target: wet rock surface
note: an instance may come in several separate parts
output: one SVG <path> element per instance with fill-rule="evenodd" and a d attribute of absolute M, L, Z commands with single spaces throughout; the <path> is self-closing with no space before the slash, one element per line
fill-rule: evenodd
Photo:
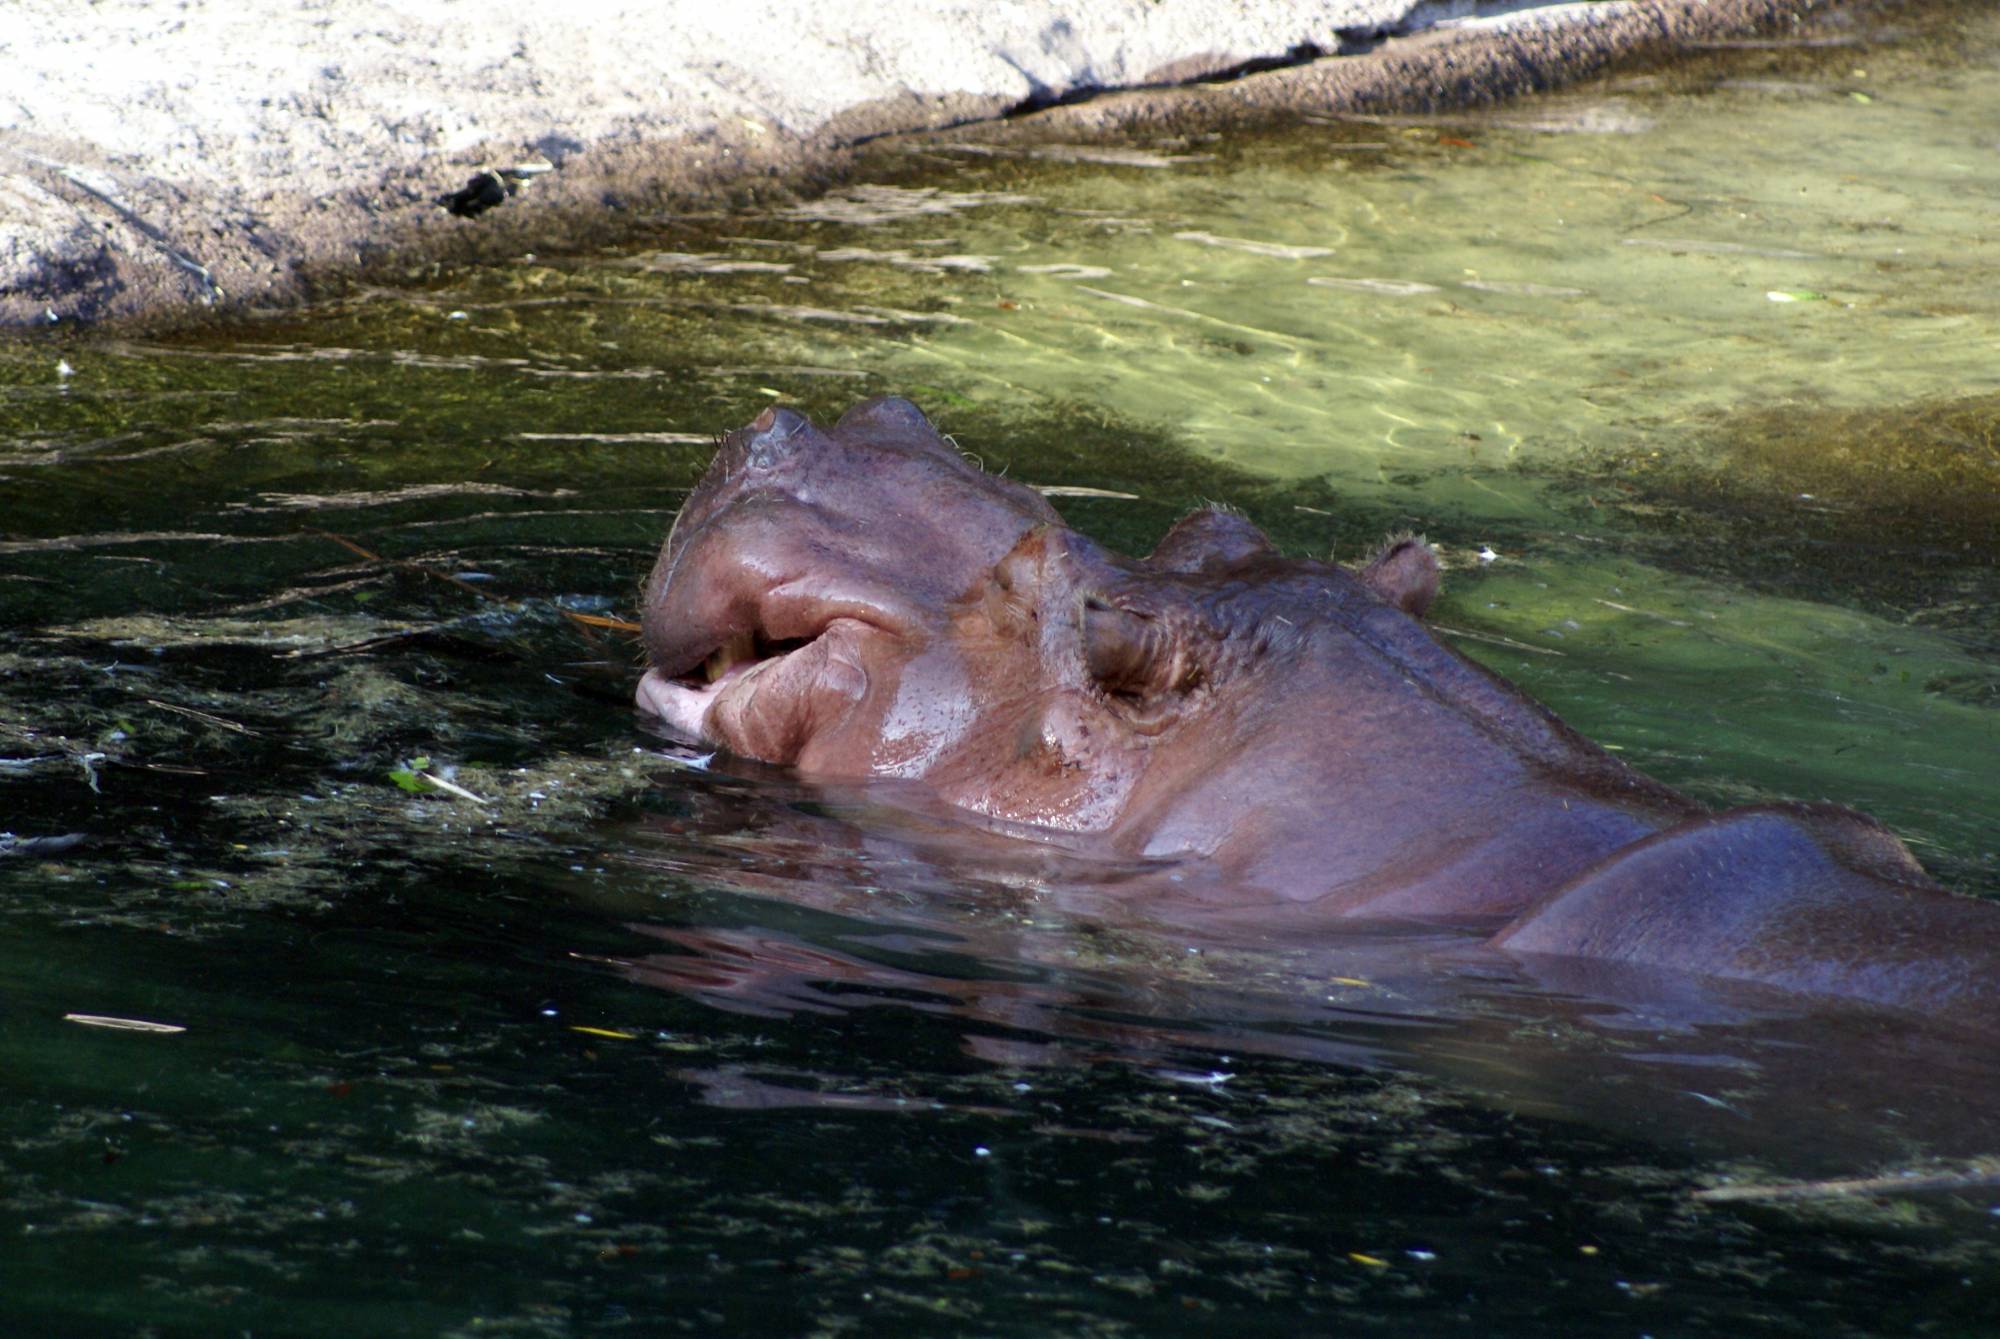
<path fill-rule="evenodd" d="M 599 0 L 554 11 L 516 1 L 470 9 L 436 0 L 392 7 L 349 1 L 307 8 L 199 0 L 167 10 L 140 0 L 113 0 L 85 7 L 35 0 L 0 45 L 0 326 L 33 327 L 285 303 L 386 262 L 509 255 L 615 237 L 622 220 L 703 199 L 809 184 L 867 139 L 1053 108 L 1060 132 L 1156 120 L 1223 122 L 1288 109 L 1352 110 L 1460 104 L 1545 86 L 1625 52 L 1711 39 L 1819 7 L 1811 0 L 1697 0 L 1532 6 L 1464 0 L 1299 0 L 1249 7 L 1204 0 L 1122 0 L 835 11 L 784 0 L 732 7 L 646 6 Z"/>

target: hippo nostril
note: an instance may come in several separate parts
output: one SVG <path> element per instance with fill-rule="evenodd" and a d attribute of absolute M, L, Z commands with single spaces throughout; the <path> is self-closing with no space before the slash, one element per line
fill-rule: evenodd
<path fill-rule="evenodd" d="M 749 438 L 747 442 L 749 462 L 755 468 L 772 468 L 803 438 L 804 432 L 810 425 L 805 416 L 794 410 L 780 406 L 773 406 L 763 411 L 748 427 Z"/>

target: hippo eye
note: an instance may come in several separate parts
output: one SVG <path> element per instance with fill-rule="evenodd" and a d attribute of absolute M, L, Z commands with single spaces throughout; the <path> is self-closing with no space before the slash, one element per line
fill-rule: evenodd
<path fill-rule="evenodd" d="M 1149 620 L 1093 597 L 1086 597 L 1082 617 L 1082 647 L 1085 664 L 1093 679 L 1109 691 L 1134 691 L 1143 687 L 1149 654 Z"/>
<path fill-rule="evenodd" d="M 1158 735 L 1174 724 L 1188 703 L 1187 694 L 1204 680 L 1200 667 L 1168 626 L 1150 614 L 1116 606 L 1095 597 L 1086 597 L 1081 612 L 1081 648 L 1087 669 L 1103 695 L 1103 700 L 1130 730 L 1141 736 Z"/>
<path fill-rule="evenodd" d="M 1082 646 L 1086 667 L 1101 687 L 1112 694 L 1135 698 L 1187 691 L 1201 681 L 1200 670 L 1176 646 L 1172 633 L 1151 614 L 1114 605 L 1092 595 L 1083 601 Z"/>

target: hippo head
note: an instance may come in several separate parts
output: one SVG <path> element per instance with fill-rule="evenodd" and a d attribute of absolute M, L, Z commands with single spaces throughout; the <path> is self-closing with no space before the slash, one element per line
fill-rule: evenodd
<path fill-rule="evenodd" d="M 1066 527 L 1036 491 L 984 473 L 961 456 L 909 401 L 885 397 L 858 405 L 825 432 L 791 409 L 773 408 L 729 437 L 679 515 L 645 589 L 643 624 L 650 662 L 637 701 L 681 736 L 825 777 L 919 777 L 945 800 L 992 816 L 1079 832 L 1109 829 L 1195 717 L 1255 724 L 1264 710 L 1232 699 L 1231 684 L 1286 651 L 1284 600 L 1262 579 L 1246 601 L 1244 573 L 1273 567 L 1281 585 L 1306 583 L 1305 597 L 1413 624 L 1436 590 L 1436 559 L 1419 540 L 1394 542 L 1359 576 L 1329 564 L 1282 560 L 1252 523 L 1221 508 L 1196 512 L 1176 526 L 1146 560 L 1121 558 Z"/>
<path fill-rule="evenodd" d="M 945 630 L 947 609 L 1029 530 L 1057 519 L 1038 493 L 989 476 L 963 458 L 907 399 L 881 398 L 859 404 L 824 432 L 791 408 L 774 407 L 723 440 L 713 463 L 683 507 L 645 587 L 643 625 L 650 668 L 637 699 L 679 733 L 751 757 L 835 775 L 866 775 L 877 750 L 873 740 L 898 696 L 904 669 Z"/>

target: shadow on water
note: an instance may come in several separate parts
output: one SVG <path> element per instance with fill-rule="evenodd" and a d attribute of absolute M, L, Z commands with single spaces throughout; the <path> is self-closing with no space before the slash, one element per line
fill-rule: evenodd
<path fill-rule="evenodd" d="M 1961 630 L 1989 655 L 2000 653 L 2000 631 L 1991 614 L 2000 601 L 2000 397 L 1986 396 L 1889 408 L 1838 408 L 1792 404 L 1743 411 L 1694 425 L 1692 449 L 1671 455 L 1637 448 L 1596 459 L 1573 493 L 1587 507 L 1625 512 L 1640 533 L 1655 538 L 1648 552 L 1654 561 L 1788 595 L 1846 599 L 1932 626 Z M 1931 689 L 2000 703 L 2000 678 L 1960 675 Z"/>

